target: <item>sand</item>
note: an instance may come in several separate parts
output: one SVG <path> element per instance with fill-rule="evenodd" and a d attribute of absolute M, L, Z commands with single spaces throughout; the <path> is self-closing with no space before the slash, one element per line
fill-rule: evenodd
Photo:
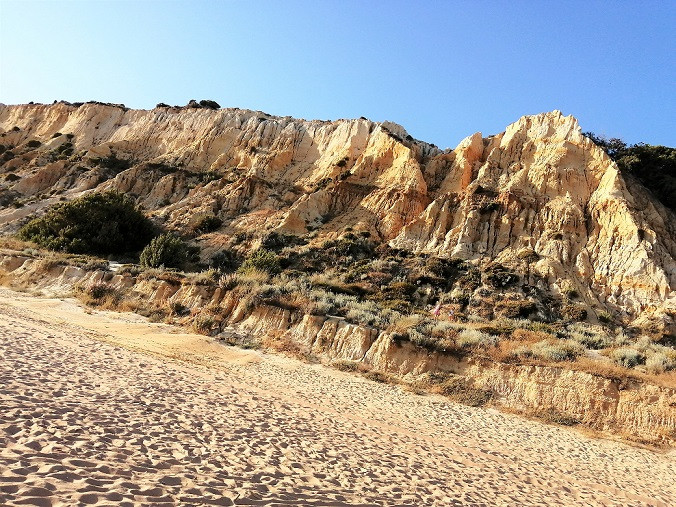
<path fill-rule="evenodd" d="M 275 355 L 222 346 L 203 336 L 189 334 L 167 325 L 149 323 L 136 315 L 85 311 L 71 301 L 38 298 L 0 289 L 0 504 L 7 505 L 556 505 L 672 505 L 676 496 L 676 455 L 593 438 L 570 429 L 550 426 L 493 410 L 457 405 L 437 396 L 417 396 L 398 387 L 376 383 L 353 375 Z"/>

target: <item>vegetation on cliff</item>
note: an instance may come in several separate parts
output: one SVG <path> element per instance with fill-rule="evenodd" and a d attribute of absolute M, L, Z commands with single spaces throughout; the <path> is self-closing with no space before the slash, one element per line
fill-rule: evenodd
<path fill-rule="evenodd" d="M 153 238 L 148 245 L 144 247 L 139 259 L 140 265 L 145 268 L 157 268 L 161 267 L 172 268 L 184 268 L 188 261 L 190 254 L 190 250 L 187 244 L 180 238 L 170 233 L 166 233 Z"/>
<path fill-rule="evenodd" d="M 656 146 L 643 143 L 628 145 L 620 139 L 616 138 L 607 139 L 590 132 L 584 134 L 591 139 L 609 155 L 617 164 L 620 170 L 635 177 L 647 188 L 667 207 L 676 213 L 676 149 L 664 146 Z"/>
<path fill-rule="evenodd" d="M 22 227 L 19 232 L 19 237 L 25 240 L 32 241 L 48 249 L 73 253 L 84 253 L 105 255 L 110 254 L 120 254 L 138 251 L 146 245 L 155 232 L 151 221 L 139 210 L 132 199 L 120 193 L 110 192 L 89 194 L 65 203 L 59 203 L 53 206 L 41 217 L 33 219 Z"/>
<path fill-rule="evenodd" d="M 93 190 L 117 189 L 127 208 L 74 212 L 102 197 L 95 194 L 56 206 L 23 227 L 20 236 L 57 251 L 116 255 L 145 247 L 140 266 L 126 268 L 146 280 L 207 288 L 240 300 L 247 311 L 270 306 L 298 315 L 320 316 L 389 333 L 394 342 L 441 354 L 489 356 L 508 362 L 580 362 L 593 353 L 633 369 L 670 370 L 676 362 L 669 349 L 676 328 L 670 294 L 673 283 L 673 224 L 668 213 L 635 184 L 626 185 L 606 156 L 583 137 L 575 119 L 557 111 L 523 118 L 498 135 L 485 138 L 476 133 L 453 150 L 444 152 L 409 137 L 400 126 L 360 121 L 308 122 L 243 110 L 195 111 L 193 107 L 134 112 L 94 105 L 78 108 L 62 105 L 30 109 L 31 121 L 18 109 L 2 110 L 0 201 L 7 208 L 4 232 L 19 225 L 28 210 L 40 214 L 49 203 Z M 674 149 L 601 140 L 590 134 L 620 166 L 669 204 Z M 202 333 L 219 333 L 232 308 L 172 302 L 152 314 L 186 318 Z M 137 226 L 131 239 L 121 234 L 134 201 L 167 233 L 153 240 Z M 106 117 L 118 115 L 126 126 L 76 119 L 86 111 Z M 100 287 L 95 288 L 91 301 L 118 301 Z M 60 133 L 66 121 L 75 121 L 77 135 Z M 199 244 L 200 258 L 190 256 Z"/>

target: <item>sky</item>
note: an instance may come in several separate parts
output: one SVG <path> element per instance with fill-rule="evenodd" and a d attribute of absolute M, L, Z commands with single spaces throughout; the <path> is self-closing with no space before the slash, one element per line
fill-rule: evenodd
<path fill-rule="evenodd" d="M 268 1 L 77 0 L 69 1 L 0 0 L 0 102 L 9 104 L 36 102 L 100 100 L 148 110 L 160 102 L 182 106 L 192 99 L 212 99 L 224 107 L 238 107 L 309 119 L 365 118 L 400 123 L 413 136 L 447 149 L 474 132 L 494 135 L 522 116 L 558 109 L 577 118 L 583 130 L 635 142 L 676 146 L 676 1 L 506 1 L 290 0 Z"/>

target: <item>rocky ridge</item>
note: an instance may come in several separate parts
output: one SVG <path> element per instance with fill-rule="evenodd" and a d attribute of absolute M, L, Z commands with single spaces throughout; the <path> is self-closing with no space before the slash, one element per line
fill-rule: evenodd
<path fill-rule="evenodd" d="M 480 265 L 497 262 L 517 272 L 530 285 L 559 298 L 573 291 L 593 322 L 603 311 L 624 324 L 645 326 L 666 334 L 676 335 L 676 221 L 673 214 L 641 187 L 623 177 L 612 160 L 583 134 L 576 120 L 557 111 L 521 118 L 497 136 L 470 135 L 453 150 L 444 151 L 409 136 L 403 128 L 390 122 L 376 123 L 368 120 L 308 121 L 237 109 L 158 108 L 146 111 L 99 104 L 57 105 L 0 106 L 0 142 L 3 146 L 0 186 L 0 225 L 6 231 L 14 231 L 25 217 L 60 199 L 69 199 L 89 190 L 115 189 L 135 195 L 156 220 L 181 231 L 195 214 L 213 214 L 224 220 L 221 229 L 198 238 L 206 254 L 229 244 L 240 233 L 275 231 L 312 237 L 314 242 L 339 237 L 346 229 L 369 232 L 374 239 L 413 253 L 465 259 Z"/>

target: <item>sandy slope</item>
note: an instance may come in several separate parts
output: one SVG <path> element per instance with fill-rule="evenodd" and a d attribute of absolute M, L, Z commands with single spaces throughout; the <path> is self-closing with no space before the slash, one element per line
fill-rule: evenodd
<path fill-rule="evenodd" d="M 199 336 L 185 334 L 167 326 L 146 323 L 137 316 L 94 312 L 91 316 L 70 302 L 38 299 L 0 289 L 0 505 L 148 504 L 353 505 L 667 505 L 676 498 L 676 457 L 606 441 L 590 439 L 578 433 L 487 410 L 456 405 L 434 396 L 422 397 L 344 373 L 275 356 L 223 347 Z"/>

